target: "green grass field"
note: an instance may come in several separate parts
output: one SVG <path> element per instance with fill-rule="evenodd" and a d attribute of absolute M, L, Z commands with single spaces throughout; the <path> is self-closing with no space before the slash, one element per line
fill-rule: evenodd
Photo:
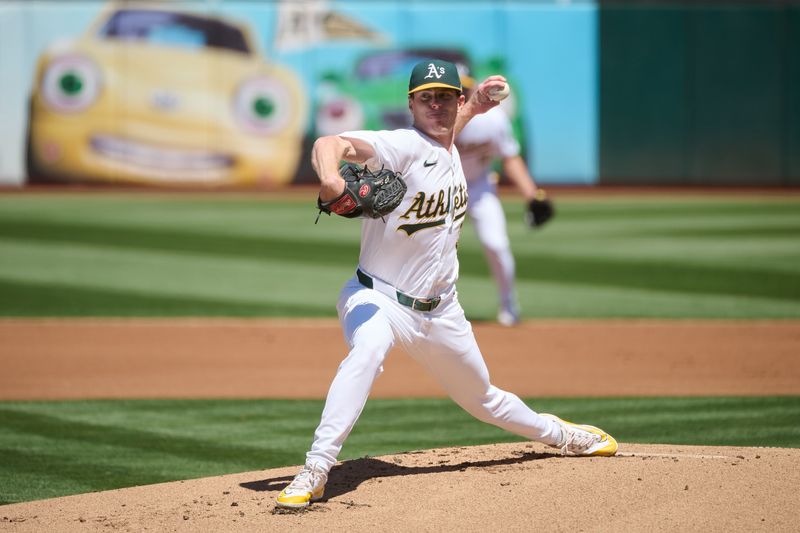
<path fill-rule="evenodd" d="M 325 215 L 316 226 L 313 199 L 276 202 L 262 196 L 90 195 L 37 195 L 0 195 L 0 306 L 0 316 L 335 316 L 334 303 L 342 282 L 353 274 L 357 260 L 359 231 L 357 222 Z M 522 227 L 520 202 L 507 202 L 510 235 L 518 264 L 519 290 L 525 317 L 800 318 L 800 197 L 778 198 L 648 197 L 558 200 L 556 220 L 539 232 Z M 496 295 L 472 227 L 466 227 L 460 245 L 460 297 L 471 319 L 491 319 L 495 313 Z"/>
<path fill-rule="evenodd" d="M 254 400 L 128 400 L 124 401 L 8 402 L 0 403 L 0 455 L 0 504 L 143 484 L 240 472 L 302 463 L 322 407 L 322 401 Z M 534 410 L 555 412 L 574 421 L 589 420 L 613 433 L 622 442 L 757 446 L 800 446 L 800 397 L 775 397 L 767 398 L 635 398 L 601 399 L 539 399 L 528 402 Z M 518 437 L 477 421 L 448 400 L 412 399 L 404 400 L 371 400 L 343 449 L 341 460 L 427 448 L 521 441 Z"/>
<path fill-rule="evenodd" d="M 278 201 L 266 195 L 84 194 L 36 194 L 0 194 L 0 317 L 161 316 L 335 316 L 334 303 L 341 284 L 354 272 L 358 251 L 358 222 L 323 216 L 316 226 L 313 199 Z M 524 318 L 800 319 L 800 197 L 649 196 L 557 198 L 557 219 L 542 231 L 529 231 L 521 225 L 521 202 L 506 201 L 511 241 L 518 262 L 519 288 Z M 0 504 L 147 483 L 301 463 L 321 410 L 321 401 L 229 400 L 133 401 L 0 402 Z M 528 399 L 533 408 L 599 424 L 624 442 L 800 447 L 800 397 L 771 398 Z M 518 438 L 475 421 L 447 400 L 372 400 L 344 449 L 342 459 L 422 448 L 510 441 Z M 493 319 L 496 305 L 495 292 L 474 233 L 467 227 L 460 242 L 460 298 L 471 319 Z"/>

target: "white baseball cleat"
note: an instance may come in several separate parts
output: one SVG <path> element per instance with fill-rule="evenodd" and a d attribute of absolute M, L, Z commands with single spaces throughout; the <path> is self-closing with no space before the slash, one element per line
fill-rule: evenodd
<path fill-rule="evenodd" d="M 517 313 L 505 309 L 498 311 L 497 319 L 498 323 L 502 325 L 507 327 L 511 327 L 517 325 L 520 321 L 518 313 Z"/>
<path fill-rule="evenodd" d="M 610 435 L 601 429 L 590 425 L 571 423 L 551 414 L 541 414 L 542 417 L 547 418 L 559 424 L 562 434 L 560 442 L 552 446 L 560 449 L 563 455 L 588 456 L 614 456 L 618 449 L 617 441 Z"/>
<path fill-rule="evenodd" d="M 311 502 L 316 501 L 322 498 L 324 493 L 324 488 L 328 477 L 328 473 L 315 464 L 306 464 L 293 480 L 279 495 L 276 500 L 276 506 L 286 508 L 295 508 L 295 509 L 308 507 Z"/>

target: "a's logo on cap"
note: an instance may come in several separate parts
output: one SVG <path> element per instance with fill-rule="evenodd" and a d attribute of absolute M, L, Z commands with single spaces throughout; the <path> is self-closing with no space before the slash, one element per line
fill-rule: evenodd
<path fill-rule="evenodd" d="M 444 67 L 437 68 L 433 63 L 429 63 L 428 68 L 428 73 L 424 79 L 434 78 L 439 79 L 444 75 L 445 71 Z"/>
<path fill-rule="evenodd" d="M 408 95 L 417 91 L 438 88 L 447 88 L 461 91 L 462 87 L 456 65 L 447 61 L 436 59 L 427 59 L 416 64 L 413 69 L 409 81 L 409 88 Z"/>

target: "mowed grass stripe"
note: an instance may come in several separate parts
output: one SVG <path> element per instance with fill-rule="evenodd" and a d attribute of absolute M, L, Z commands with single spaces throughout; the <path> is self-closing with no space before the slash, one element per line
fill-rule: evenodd
<path fill-rule="evenodd" d="M 61 222 L 50 223 L 23 219 L 5 219 L 0 227 L 0 238 L 19 241 L 80 244 L 108 248 L 163 251 L 173 254 L 195 254 L 265 260 L 277 260 L 300 261 L 322 265 L 352 263 L 358 254 L 358 244 L 355 240 L 350 244 L 330 243 L 323 235 L 317 240 L 308 239 L 301 241 L 290 232 L 284 237 L 257 237 L 242 235 L 218 233 L 204 233 L 166 228 L 151 228 L 106 226 L 101 223 L 91 224 L 87 223 Z"/>
<path fill-rule="evenodd" d="M 637 288 L 655 291 L 706 294 L 710 295 L 719 294 L 765 298 L 795 301 L 800 299 L 800 274 L 751 267 L 745 268 L 728 265 L 710 266 L 654 260 L 582 258 L 553 256 L 544 250 L 529 261 L 517 261 L 517 275 L 519 279 L 531 281 L 549 281 L 570 284 L 627 288 Z M 462 272 L 469 273 L 475 263 L 474 258 Z"/>
<path fill-rule="evenodd" d="M 79 290 L 110 292 L 123 298 L 129 294 L 133 303 L 148 297 L 188 302 L 193 309 L 205 303 L 227 302 L 227 306 L 208 305 L 203 307 L 210 316 L 224 316 L 225 308 L 232 308 L 237 316 L 266 308 L 283 309 L 295 316 L 306 309 L 328 309 L 328 313 L 334 313 L 335 300 L 342 283 L 353 271 L 353 267 L 323 268 L 313 264 L 182 254 L 175 255 L 162 251 L 115 249 L 81 245 L 12 242 L 0 240 L 0 278 L 10 284 L 16 283 L 69 288 Z M 69 301 L 71 309 L 86 309 L 81 314 L 96 316 L 98 312 L 92 312 L 89 302 L 82 302 L 77 291 L 75 301 Z M 10 307 L 35 303 L 38 299 L 33 295 L 27 302 L 4 302 Z M 168 305 L 159 316 L 168 316 L 177 310 L 175 305 Z M 119 301 L 121 309 L 130 306 L 127 302 Z M 273 310 L 267 316 L 277 316 Z M 58 306 L 55 298 L 50 304 Z M 24 293 L 19 298 L 26 300 Z"/>
<path fill-rule="evenodd" d="M 277 467 L 302 463 L 323 405 L 322 401 L 258 400 L 107 400 L 56 402 L 3 402 L 0 406 L 0 454 L 0 502 L 7 503 L 95 490 Z M 620 442 L 711 445 L 800 447 L 800 396 L 756 398 L 632 398 L 526 399 L 526 403 L 539 412 L 553 412 L 573 421 L 593 423 L 611 432 Z M 474 419 L 447 399 L 371 400 L 342 451 L 341 460 L 421 449 L 525 440 Z"/>
<path fill-rule="evenodd" d="M 655 197 L 651 195 L 616 197 L 609 195 L 604 196 L 562 199 L 554 195 L 556 205 L 569 209 L 570 218 L 595 220 L 633 217 L 644 220 L 648 219 L 671 218 L 679 222 L 694 219 L 708 219 L 734 217 L 739 219 L 743 217 L 754 216 L 758 218 L 780 216 L 797 217 L 796 209 L 800 201 L 800 196 L 780 198 L 776 197 L 751 197 L 747 199 L 737 198 L 722 194 L 718 195 L 693 195 Z"/>
<path fill-rule="evenodd" d="M 358 237 L 353 232 L 354 221 L 339 217 L 323 216 L 319 224 L 314 224 L 317 212 L 311 205 L 268 197 L 256 202 L 241 198 L 199 200 L 179 193 L 159 201 L 133 195 L 124 198 L 101 196 L 72 196 L 41 203 L 32 197 L 23 197 L 12 203 L 0 195 L 0 220 L 19 221 L 31 220 L 48 224 L 82 224 L 110 228 L 137 228 L 157 231 L 174 229 L 180 232 L 192 232 L 197 234 L 234 235 L 246 237 L 285 236 L 303 240 L 339 240 L 343 242 L 356 242 Z"/>
<path fill-rule="evenodd" d="M 340 286 L 352 273 L 352 265 L 319 269 L 314 265 L 206 257 L 170 256 L 164 252 L 119 251 L 61 244 L 46 246 L 25 243 L 13 245 L 0 242 L 0 280 L 8 297 L 0 300 L 0 316 L 335 316 L 335 303 Z M 735 296 L 679 293 L 630 287 L 625 288 L 520 280 L 518 286 L 526 317 L 561 317 L 578 318 L 617 317 L 788 318 L 800 316 L 800 305 L 797 301 Z M 493 319 L 496 290 L 488 274 L 463 275 L 459 283 L 460 297 L 471 319 Z"/>
<path fill-rule="evenodd" d="M 712 227 L 682 227 L 670 229 L 660 229 L 646 232 L 646 236 L 657 238 L 668 237 L 675 238 L 693 238 L 706 240 L 720 237 L 737 239 L 741 238 L 756 237 L 768 239 L 786 237 L 796 238 L 800 232 L 800 223 L 789 222 L 781 224 L 758 224 L 742 226 Z M 645 235 L 644 231 L 640 234 Z"/>
<path fill-rule="evenodd" d="M 682 444 L 732 445 L 736 442 L 743 446 L 761 446 L 800 447 L 800 397 L 750 397 L 746 398 L 716 397 L 712 398 L 626 398 L 608 401 L 603 407 L 612 411 L 621 410 L 608 422 L 619 428 L 620 433 L 626 435 L 630 442 L 660 442 Z"/>
<path fill-rule="evenodd" d="M 32 282 L 0 279 L 0 289 L 4 302 L 0 307 L 0 316 L 11 317 L 68 316 L 111 316 L 126 317 L 171 316 L 289 317 L 298 316 L 323 317 L 335 314 L 332 303 L 315 301 L 288 303 L 265 300 L 263 304 L 239 302 L 231 300 L 206 298 L 195 296 L 183 298 L 155 293 L 149 294 L 139 294 L 132 291 L 84 287 L 48 282 Z"/>
<path fill-rule="evenodd" d="M 21 283 L 14 295 L 19 302 L 0 301 L 0 316 L 119 315 L 168 316 L 207 314 L 215 316 L 267 316 L 331 315 L 340 285 L 351 275 L 358 257 L 358 221 L 323 216 L 319 225 L 312 224 L 313 208 L 306 202 L 224 197 L 84 195 L 46 197 L 17 195 L 0 198 L 0 278 L 7 284 Z M 666 198 L 638 198 L 559 201 L 557 219 L 541 231 L 529 231 L 511 219 L 520 202 L 506 201 L 513 250 L 516 256 L 524 316 L 581 317 L 632 316 L 697 317 L 799 317 L 800 308 L 800 235 L 791 234 L 800 224 L 797 199 Z M 473 231 L 468 227 L 460 240 L 461 292 L 470 316 L 492 318 L 497 300 L 485 260 Z M 56 287 L 67 304 L 61 312 L 57 300 L 42 299 L 40 285 Z M 116 311 L 98 291 L 131 298 Z M 165 309 L 152 311 L 163 300 Z"/>
<path fill-rule="evenodd" d="M 126 465 L 118 461 L 112 463 L 101 455 L 95 454 L 91 457 L 83 457 L 79 460 L 74 457 L 0 447 L 4 463 L 0 473 L 1 479 L 7 488 L 0 488 L 0 505 L 23 501 L 132 486 L 164 482 L 174 480 L 174 472 L 142 468 L 138 459 Z"/>
<path fill-rule="evenodd" d="M 518 260 L 517 276 L 522 280 L 628 288 L 643 288 L 673 292 L 738 295 L 785 300 L 800 300 L 800 274 L 752 267 L 746 268 L 724 263 L 711 266 L 679 262 L 679 254 L 670 261 L 628 258 L 564 257 L 554 254 L 543 247 L 530 261 Z M 357 261 L 358 244 L 343 245 L 337 242 L 314 241 L 299 243 L 294 238 L 258 237 L 206 234 L 164 229 L 123 228 L 71 223 L 50 224 L 41 222 L 6 219 L 0 230 L 0 236 L 10 240 L 79 244 L 109 248 L 134 249 L 167 252 L 171 254 L 195 254 L 275 261 L 298 261 L 313 264 L 337 266 L 353 265 Z M 482 252 L 475 250 L 461 250 L 459 256 L 462 275 L 484 275 L 488 272 Z"/>
<path fill-rule="evenodd" d="M 289 198 L 279 195 L 243 195 L 210 194 L 198 195 L 183 193 L 143 193 L 55 194 L 39 193 L 28 195 L 13 194 L 0 197 L 1 212 L 12 216 L 37 214 L 52 220 L 96 219 L 104 218 L 110 221 L 125 219 L 128 213 L 136 216 L 126 218 L 150 224 L 191 219 L 194 225 L 213 218 L 216 226 L 217 221 L 251 222 L 276 214 L 280 217 L 295 217 L 313 223 L 317 211 L 315 191 L 311 190 L 306 198 Z M 560 196 L 557 191 L 553 194 L 557 207 L 570 210 L 570 218 L 587 218 L 591 220 L 626 217 L 647 218 L 670 217 L 681 220 L 687 217 L 702 218 L 755 215 L 759 217 L 780 215 L 797 216 L 796 208 L 800 201 L 800 196 L 752 196 L 746 197 L 707 193 L 676 195 L 629 194 L 616 196 L 609 194 L 593 195 L 589 188 L 585 196 Z M 522 206 L 521 201 L 513 194 L 504 203 Z"/>
<path fill-rule="evenodd" d="M 70 441 L 70 446 L 93 446 L 127 450 L 131 453 L 145 454 L 154 453 L 187 459 L 194 462 L 210 461 L 229 465 L 236 468 L 262 460 L 266 447 L 257 447 L 244 442 L 236 442 L 216 441 L 186 436 L 164 431 L 163 426 L 160 432 L 142 428 L 136 428 L 115 424 L 104 424 L 73 420 L 68 420 L 55 416 L 28 412 L 24 413 L 12 410 L 0 409 L 0 417 L 6 430 L 15 432 L 19 435 L 30 435 L 49 438 L 57 436 L 60 442 Z"/>

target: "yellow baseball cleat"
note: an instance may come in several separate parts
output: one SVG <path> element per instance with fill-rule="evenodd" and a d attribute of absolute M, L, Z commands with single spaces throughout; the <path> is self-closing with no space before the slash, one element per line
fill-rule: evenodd
<path fill-rule="evenodd" d="M 594 426 L 582 424 L 577 424 L 563 420 L 553 414 L 541 414 L 542 417 L 547 418 L 557 423 L 561 427 L 562 437 L 558 444 L 552 446 L 560 449 L 563 455 L 584 456 L 614 456 L 618 449 L 617 441 L 603 430 Z"/>
<path fill-rule="evenodd" d="M 303 468 L 295 477 L 291 483 L 280 493 L 276 500 L 276 504 L 278 507 L 298 509 L 308 507 L 311 502 L 316 501 L 322 498 L 324 493 L 324 487 L 327 481 L 327 472 L 320 468 L 315 464 L 306 465 Z"/>

